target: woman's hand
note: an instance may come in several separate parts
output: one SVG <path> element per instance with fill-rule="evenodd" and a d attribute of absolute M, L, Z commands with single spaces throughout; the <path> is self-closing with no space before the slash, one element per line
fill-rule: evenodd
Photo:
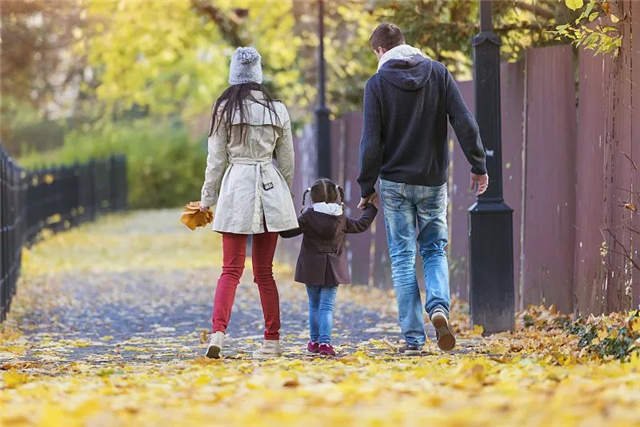
<path fill-rule="evenodd" d="M 210 209 L 209 208 L 208 206 L 204 206 L 201 202 L 199 208 L 201 212 L 206 212 Z"/>

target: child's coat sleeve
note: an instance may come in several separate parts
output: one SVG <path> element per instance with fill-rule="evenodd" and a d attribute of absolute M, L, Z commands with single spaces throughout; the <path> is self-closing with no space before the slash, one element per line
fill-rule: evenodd
<path fill-rule="evenodd" d="M 290 238 L 295 237 L 303 233 L 304 221 L 304 214 L 298 217 L 298 221 L 299 227 L 294 229 L 283 231 L 279 233 L 280 236 L 284 238 Z"/>
<path fill-rule="evenodd" d="M 346 233 L 360 233 L 366 231 L 369 227 L 375 218 L 377 214 L 377 209 L 373 204 L 368 204 L 365 208 L 360 218 L 357 220 L 347 217 L 346 220 Z"/>

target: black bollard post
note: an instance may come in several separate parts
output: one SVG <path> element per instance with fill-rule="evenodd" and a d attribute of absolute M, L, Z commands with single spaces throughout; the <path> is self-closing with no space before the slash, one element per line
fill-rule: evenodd
<path fill-rule="evenodd" d="M 481 31 L 473 40 L 474 68 L 475 110 L 482 140 L 486 149 L 489 186 L 486 192 L 478 198 L 476 203 L 469 208 L 470 254 L 470 305 L 472 323 L 483 326 L 485 333 L 493 333 L 512 329 L 514 322 L 514 291 L 512 209 L 504 203 L 502 187 L 501 142 L 500 75 L 500 40 L 492 29 L 491 0 L 480 0 L 480 13 Z"/>

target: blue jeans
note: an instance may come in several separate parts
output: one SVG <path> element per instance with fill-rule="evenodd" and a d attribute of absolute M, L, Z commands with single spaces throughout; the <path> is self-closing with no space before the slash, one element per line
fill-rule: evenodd
<path fill-rule="evenodd" d="M 422 347 L 426 341 L 421 298 L 416 275 L 416 242 L 423 261 L 426 290 L 426 300 L 425 309 L 430 316 L 436 308 L 440 308 L 448 315 L 450 304 L 449 275 L 446 248 L 448 241 L 447 214 L 447 184 L 435 187 L 412 185 L 381 180 L 380 191 L 383 203 L 385 224 L 392 272 L 392 278 L 398 306 L 400 327 L 407 344 Z"/>
<path fill-rule="evenodd" d="M 333 323 L 333 317 L 334 305 L 338 286 L 320 286 L 306 285 L 309 301 L 309 314 L 310 340 L 314 342 L 331 344 L 331 334 Z"/>

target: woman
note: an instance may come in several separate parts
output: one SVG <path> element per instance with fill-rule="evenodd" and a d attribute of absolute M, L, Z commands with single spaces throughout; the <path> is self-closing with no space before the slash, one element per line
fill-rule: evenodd
<path fill-rule="evenodd" d="M 280 319 L 278 290 L 272 274 L 272 264 L 278 236 L 278 232 L 298 227 L 297 218 L 290 191 L 294 167 L 294 155 L 290 120 L 286 107 L 270 97 L 262 84 L 261 58 L 255 48 L 236 49 L 231 61 L 229 81 L 231 86 L 226 89 L 214 105 L 208 141 L 208 157 L 200 205 L 201 211 L 215 206 L 214 230 L 222 233 L 223 249 L 223 267 L 215 293 L 212 320 L 212 335 L 205 355 L 210 358 L 219 358 L 223 347 L 225 332 L 228 326 L 237 286 L 244 269 L 247 238 L 252 235 L 252 262 L 254 278 L 259 290 L 265 323 L 263 346 L 253 354 L 257 358 L 267 358 L 281 355 L 279 340 Z M 272 163 L 275 156 L 278 168 Z"/>

